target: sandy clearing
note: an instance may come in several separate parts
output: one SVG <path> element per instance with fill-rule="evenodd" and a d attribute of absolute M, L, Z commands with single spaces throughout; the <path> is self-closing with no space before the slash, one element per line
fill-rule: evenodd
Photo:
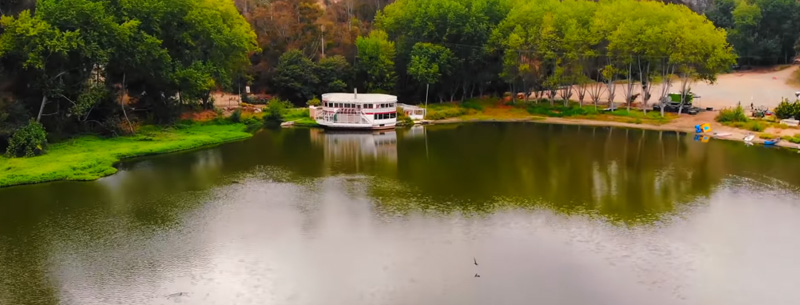
<path fill-rule="evenodd" d="M 701 107 L 712 107 L 716 109 L 734 107 L 740 102 L 748 109 L 752 102 L 756 107 L 761 105 L 773 108 L 778 105 L 783 98 L 795 99 L 795 92 L 800 91 L 800 87 L 789 85 L 787 81 L 795 70 L 800 69 L 800 66 L 793 66 L 782 70 L 773 72 L 757 72 L 753 71 L 732 73 L 719 75 L 717 81 L 713 84 L 702 82 L 691 83 L 691 90 L 700 97 L 694 105 Z M 623 84 L 617 84 L 614 101 L 618 103 L 625 103 Z M 653 96 L 650 101 L 651 106 L 655 100 L 661 85 L 654 85 L 651 92 Z M 601 101 L 606 102 L 608 98 L 607 90 L 603 91 Z M 677 92 L 680 84 L 676 82 L 673 86 L 671 92 Z M 640 93 L 640 87 L 637 83 L 634 87 L 633 94 Z M 573 100 L 578 95 L 573 92 Z M 641 102 L 640 98 L 635 102 Z"/>

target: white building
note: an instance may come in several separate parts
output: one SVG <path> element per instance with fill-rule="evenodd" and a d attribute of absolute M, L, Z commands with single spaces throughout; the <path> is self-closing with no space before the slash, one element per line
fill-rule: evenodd
<path fill-rule="evenodd" d="M 352 129 L 381 129 L 394 128 L 396 124 L 396 117 L 397 97 L 392 95 L 382 94 L 360 94 L 356 93 L 327 93 L 322 95 L 322 105 L 314 111 L 313 115 L 317 123 L 325 127 L 333 128 Z"/>
<path fill-rule="evenodd" d="M 424 120 L 426 109 L 418 106 L 403 104 L 402 103 L 397 105 L 399 106 L 397 107 L 401 108 L 405 115 L 415 121 L 419 121 Z"/>

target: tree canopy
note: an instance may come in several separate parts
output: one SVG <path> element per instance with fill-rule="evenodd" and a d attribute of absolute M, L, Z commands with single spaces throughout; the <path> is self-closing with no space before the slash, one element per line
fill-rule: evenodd
<path fill-rule="evenodd" d="M 16 97 L 22 98 L 32 116 L 48 127 L 63 129 L 100 129 L 114 131 L 120 125 L 121 115 L 128 107 L 147 112 L 146 117 L 165 122 L 175 117 L 179 105 L 196 103 L 210 108 L 209 92 L 216 87 L 229 87 L 237 77 L 244 74 L 249 64 L 249 54 L 257 50 L 256 36 L 247 22 L 239 13 L 231 0 L 38 0 L 35 14 L 25 10 L 17 16 L 3 16 L 0 20 L 0 60 L 5 71 L 15 71 L 5 75 L 15 82 Z"/>
<path fill-rule="evenodd" d="M 706 11 L 706 15 L 716 26 L 726 29 L 730 34 L 727 39 L 734 47 L 740 58 L 742 64 L 762 65 L 766 64 L 789 63 L 797 53 L 794 46 L 800 39 L 800 2 L 793 0 L 716 0 L 710 10 Z"/>

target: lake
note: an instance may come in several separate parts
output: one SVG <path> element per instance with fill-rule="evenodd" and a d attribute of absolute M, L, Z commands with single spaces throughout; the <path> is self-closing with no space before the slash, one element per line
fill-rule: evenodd
<path fill-rule="evenodd" d="M 263 131 L 248 140 L 206 149 L 125 161 L 117 174 L 92 182 L 59 182 L 0 189 L 0 304 L 612 304 L 798 304 L 800 288 L 800 155 L 795 151 L 746 146 L 741 142 L 713 140 L 705 144 L 686 134 L 601 127 L 548 125 L 533 123 L 479 123 L 418 127 L 374 133 L 334 132 L 303 128 Z"/>

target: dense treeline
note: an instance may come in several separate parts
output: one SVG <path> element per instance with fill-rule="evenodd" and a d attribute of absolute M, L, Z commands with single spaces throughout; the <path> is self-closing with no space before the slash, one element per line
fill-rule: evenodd
<path fill-rule="evenodd" d="M 793 0 L 715 0 L 713 6 L 705 13 L 716 26 L 726 29 L 729 33 L 728 40 L 734 47 L 740 58 L 739 63 L 746 65 L 765 65 L 791 62 L 793 58 L 800 50 L 800 2 Z"/>
<path fill-rule="evenodd" d="M 670 5 L 659 2 L 624 0 L 602 1 L 568 0 L 564 1 L 546 0 L 527 1 L 515 0 L 398 0 L 377 13 L 371 32 L 355 39 L 356 50 L 351 73 L 341 79 L 351 87 L 356 87 L 371 91 L 397 92 L 405 100 L 423 100 L 428 90 L 431 97 L 440 100 L 457 100 L 490 93 L 521 92 L 552 100 L 593 100 L 596 104 L 605 89 L 611 98 L 616 94 L 624 94 L 630 102 L 636 97 L 635 83 L 641 84 L 642 101 L 646 104 L 655 93 L 662 99 L 671 89 L 673 76 L 680 77 L 680 91 L 688 92 L 690 82 L 697 80 L 713 81 L 717 73 L 729 69 L 735 62 L 735 56 L 726 40 L 726 32 L 718 29 L 704 17 L 680 5 Z M 314 80 L 299 73 L 294 88 L 315 88 Z M 289 92 L 283 87 L 272 90 L 296 101 L 314 90 L 304 90 L 302 94 Z M 277 65 L 273 73 L 284 75 L 281 69 L 310 70 L 287 65 Z M 622 93 L 616 93 L 613 84 L 621 79 L 627 81 Z M 308 58 L 316 58 L 317 51 L 302 50 Z M 651 92 L 651 84 L 662 83 L 659 92 Z M 352 51 L 340 55 L 352 56 Z"/>
<path fill-rule="evenodd" d="M 7 15 L 0 18 L 0 63 L 3 87 L 12 91 L 14 100 L 5 99 L 0 105 L 0 139 L 6 139 L 11 131 L 31 120 L 43 124 L 46 130 L 66 134 L 85 132 L 102 132 L 110 134 L 133 131 L 134 126 L 130 119 L 133 115 L 150 122 L 167 122 L 173 120 L 183 106 L 211 107 L 210 92 L 216 88 L 231 88 L 236 80 L 244 80 L 250 52 L 257 51 L 256 37 L 251 28 L 230 0 L 39 0 L 34 13 L 25 10 L 16 16 Z"/>
<path fill-rule="evenodd" d="M 299 105 L 325 92 L 354 90 L 398 93 L 403 101 L 460 100 L 475 96 L 520 92 L 549 100 L 602 102 L 599 97 L 623 94 L 632 102 L 638 90 L 643 103 L 658 101 L 674 85 L 686 93 L 691 80 L 713 81 L 717 72 L 728 70 L 736 61 L 724 31 L 684 6 L 633 0 L 395 0 L 267 0 L 38 0 L 35 10 L 19 11 L 32 0 L 13 0 L 15 11 L 5 14 L 0 23 L 0 92 L 12 92 L 0 98 L 0 149 L 12 132 L 31 120 L 40 122 L 46 130 L 68 135 L 82 132 L 131 133 L 138 122 L 171 122 L 184 108 L 212 108 L 211 90 L 239 91 L 248 84 L 257 92 L 276 94 Z M 613 92 L 620 81 L 626 82 L 622 93 Z M 35 123 L 26 134 L 40 134 Z"/>

